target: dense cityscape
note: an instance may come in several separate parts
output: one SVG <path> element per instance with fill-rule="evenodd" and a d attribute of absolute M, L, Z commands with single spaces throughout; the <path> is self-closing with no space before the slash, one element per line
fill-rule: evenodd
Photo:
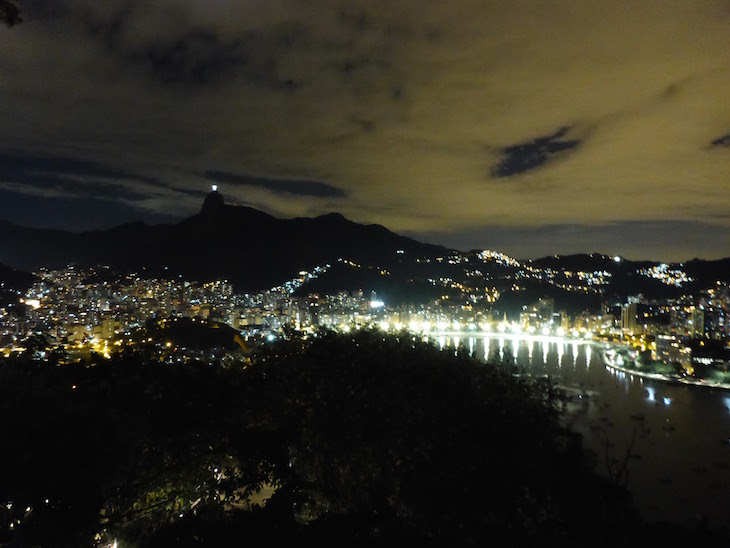
<path fill-rule="evenodd" d="M 611 275 L 609 271 L 579 271 L 536 267 L 491 250 L 473 254 L 455 254 L 434 259 L 438 262 L 465 265 L 466 281 L 443 277 L 427 281 L 450 292 L 427 303 L 393 305 L 382 300 L 374 290 L 340 291 L 335 294 L 306 293 L 307 284 L 329 270 L 330 264 L 299 272 L 298 276 L 276 287 L 254 294 L 236 292 L 228 281 L 192 282 L 178 278 L 147 278 L 139 274 L 117 275 L 107 267 L 85 269 L 71 266 L 63 270 L 41 270 L 27 292 L 17 291 L 19 305 L 0 308 L 0 330 L 4 357 L 26 352 L 25 341 L 32 340 L 37 357 L 58 356 L 60 350 L 70 359 L 94 352 L 109 359 L 110 353 L 136 343 L 133 334 L 150 320 L 169 321 L 186 318 L 195 321 L 226 324 L 239 332 L 242 341 L 275 340 L 287 329 L 311 334 L 322 328 L 340 331 L 374 326 L 386 331 L 408 331 L 422 335 L 451 333 L 540 335 L 623 343 L 634 350 L 632 360 L 640 353 L 652 361 L 678 364 L 685 375 L 697 372 L 723 379 L 728 365 L 726 350 L 730 300 L 727 281 L 694 294 L 668 299 L 645 299 L 642 295 L 630 296 L 625 303 L 604 301 L 602 313 L 568 314 L 558 301 L 546 297 L 523 306 L 517 315 L 499 309 L 500 288 L 511 282 L 511 292 L 520 292 L 520 284 L 529 281 L 546 282 L 569 292 L 601 294 Z M 691 280 L 678 264 L 673 268 L 665 264 L 637 270 L 638 274 L 678 287 Z M 490 285 L 479 267 L 489 264 L 511 267 L 510 272 Z M 161 353 L 171 354 L 170 347 L 157 340 Z M 338 259 L 352 268 L 364 268 L 350 260 Z M 201 359 L 201 353 L 190 350 L 187 358 Z M 174 348 L 181 357 L 187 349 Z M 37 346 L 39 336 L 45 344 Z"/>

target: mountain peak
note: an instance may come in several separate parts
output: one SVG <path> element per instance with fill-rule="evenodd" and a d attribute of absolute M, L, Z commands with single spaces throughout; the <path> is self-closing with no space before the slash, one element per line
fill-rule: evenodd
<path fill-rule="evenodd" d="M 337 222 L 348 221 L 345 216 L 340 213 L 335 212 L 331 212 L 317 217 L 317 219 L 327 221 L 332 221 Z"/>
<path fill-rule="evenodd" d="M 215 185 L 212 191 L 206 195 L 201 211 L 202 215 L 219 214 L 225 205 L 223 196 L 217 191 L 217 187 Z"/>

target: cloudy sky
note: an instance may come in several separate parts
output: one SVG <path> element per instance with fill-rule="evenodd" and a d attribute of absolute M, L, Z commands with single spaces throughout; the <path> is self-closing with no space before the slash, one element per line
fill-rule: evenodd
<path fill-rule="evenodd" d="M 677 260 L 730 256 L 730 0 L 49 0 L 22 0 L 24 22 L 10 29 L 0 26 L 0 218 L 27 225 L 85 229 L 110 226 L 127 221 L 167 222 L 195 213 L 214 182 L 230 203 L 250 205 L 280 217 L 313 216 L 337 210 L 357 222 L 382 224 L 397 232 L 463 249 L 492 248 L 524 258 L 559 253 L 599 251 L 634 258 Z"/>

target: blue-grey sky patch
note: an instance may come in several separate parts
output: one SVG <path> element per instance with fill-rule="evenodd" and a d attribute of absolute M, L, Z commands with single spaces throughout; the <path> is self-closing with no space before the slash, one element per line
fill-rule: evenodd
<path fill-rule="evenodd" d="M 0 220 L 8 221 L 24 226 L 81 231 L 111 228 L 123 223 L 138 221 L 144 221 L 151 224 L 175 222 L 179 220 L 177 216 L 135 208 L 122 201 L 115 201 L 107 198 L 101 199 L 90 196 L 46 196 L 21 193 L 0 188 Z M 28 216 L 27 211 L 35 211 L 32 218 Z"/>
<path fill-rule="evenodd" d="M 727 134 L 712 141 L 712 146 L 723 147 L 730 147 L 730 134 Z"/>
<path fill-rule="evenodd" d="M 133 200 L 141 200 L 147 197 L 147 193 L 142 192 L 128 185 L 131 180 L 148 185 L 161 185 L 160 181 L 154 178 L 82 159 L 56 156 L 37 156 L 0 150 L 0 184 L 18 189 L 25 188 L 28 194 L 42 195 L 46 193 L 53 195 L 81 195 L 102 198 Z"/>
<path fill-rule="evenodd" d="M 532 140 L 501 148 L 502 159 L 492 168 L 491 174 L 496 177 L 508 177 L 524 173 L 542 166 L 552 159 L 575 148 L 580 144 L 580 140 L 564 139 L 570 128 L 564 126 L 551 135 L 533 138 Z"/>
<path fill-rule="evenodd" d="M 130 178 L 149 183 L 160 183 L 157 179 L 144 175 L 132 173 L 124 169 L 108 166 L 98 162 L 75 158 L 56 156 L 42 156 L 23 153 L 16 153 L 8 151 L 0 151 L 0 176 L 5 177 L 12 176 L 16 174 L 24 174 L 38 172 L 46 172 L 61 173 L 70 175 L 113 178 Z"/>
<path fill-rule="evenodd" d="M 237 186 L 259 188 L 267 190 L 276 194 L 285 194 L 297 196 L 306 196 L 320 198 L 343 198 L 348 195 L 343 189 L 324 182 L 309 180 L 297 180 L 265 178 L 214 170 L 205 171 L 205 176 L 212 181 Z"/>

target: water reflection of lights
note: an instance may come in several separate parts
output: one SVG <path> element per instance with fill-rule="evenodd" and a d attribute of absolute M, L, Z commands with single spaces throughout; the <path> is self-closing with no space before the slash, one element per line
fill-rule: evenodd
<path fill-rule="evenodd" d="M 573 342 L 572 339 L 555 335 L 543 334 L 515 333 L 507 332 L 500 329 L 497 332 L 491 331 L 482 332 L 477 334 L 479 337 L 488 338 L 517 339 L 519 341 L 526 341 L 528 342 L 536 340 L 544 344 L 551 342 L 558 343 Z M 430 331 L 433 335 L 456 336 L 464 336 L 462 335 L 474 336 L 467 331 L 457 330 L 451 331 L 439 329 L 439 325 Z M 420 328 L 422 324 L 411 322 L 411 327 L 416 327 Z M 590 343 L 590 340 L 580 340 L 576 343 Z M 423 326 L 430 326 L 430 322 L 424 322 Z"/>
<path fill-rule="evenodd" d="M 671 399 L 667 397 L 664 397 L 663 399 L 663 403 L 666 405 L 670 405 L 671 403 Z"/>
<path fill-rule="evenodd" d="M 722 399 L 724 400 L 723 401 L 728 410 L 730 410 L 730 398 L 726 397 Z"/>
<path fill-rule="evenodd" d="M 542 362 L 547 365 L 549 355 L 556 357 L 558 367 L 564 366 L 563 358 L 566 354 L 571 358 L 568 364 L 575 366 L 581 351 L 585 353 L 586 368 L 590 368 L 591 360 L 596 360 L 591 348 L 592 343 L 585 341 L 577 341 L 553 336 L 504 333 L 477 335 L 464 331 L 451 333 L 445 332 L 435 332 L 425 335 L 425 340 L 429 339 L 435 341 L 441 349 L 448 346 L 457 349 L 462 341 L 466 346 L 467 340 L 470 355 L 482 358 L 482 351 L 484 361 L 489 362 L 491 358 L 504 359 L 505 353 L 511 350 L 513 357 L 517 362 L 521 349 L 523 358 L 527 357 L 531 364 L 534 354 L 542 348 Z M 626 374 L 613 370 L 609 365 L 608 370 L 619 377 L 624 378 Z M 527 347 L 527 352 L 524 352 L 523 345 Z M 482 343 L 485 348 L 479 348 Z"/>
<path fill-rule="evenodd" d="M 647 387 L 648 396 L 648 400 L 653 402 L 656 401 L 655 396 L 655 389 L 652 387 Z"/>

